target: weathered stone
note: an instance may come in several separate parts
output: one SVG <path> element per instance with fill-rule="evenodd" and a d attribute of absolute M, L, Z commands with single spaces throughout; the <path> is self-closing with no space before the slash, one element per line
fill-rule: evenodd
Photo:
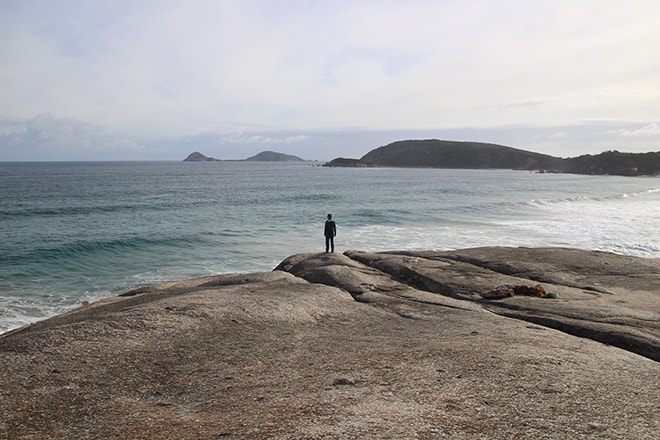
<path fill-rule="evenodd" d="M 448 252 L 408 252 L 325 254 L 303 254 L 289 257 L 270 273 L 221 275 L 139 289 L 0 336 L 0 438 L 22 439 L 135 438 L 262 438 L 304 439 L 327 438 L 655 438 L 660 429 L 659 382 L 658 344 L 660 261 L 564 249 L 483 248 Z M 557 299 L 516 296 L 488 301 L 479 294 L 503 285 L 532 286 L 539 283 Z M 619 339 L 615 347 L 597 341 Z"/>

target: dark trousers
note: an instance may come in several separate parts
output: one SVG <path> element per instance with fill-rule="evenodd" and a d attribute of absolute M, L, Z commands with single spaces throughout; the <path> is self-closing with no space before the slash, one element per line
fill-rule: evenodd
<path fill-rule="evenodd" d="M 332 252 L 334 252 L 334 237 L 332 236 L 326 236 L 325 238 L 326 252 L 327 252 L 331 249 Z"/>

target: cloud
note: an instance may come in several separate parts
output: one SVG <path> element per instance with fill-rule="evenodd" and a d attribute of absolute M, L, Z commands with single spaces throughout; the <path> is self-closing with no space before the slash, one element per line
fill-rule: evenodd
<path fill-rule="evenodd" d="M 111 160 L 123 154 L 133 155 L 145 149 L 145 145 L 141 144 L 134 139 L 107 132 L 104 128 L 90 123 L 71 118 L 60 118 L 46 113 L 27 119 L 14 119 L 6 117 L 0 117 L 0 160 Z"/>
<path fill-rule="evenodd" d="M 253 135 L 248 137 L 245 141 L 245 143 L 271 144 L 289 144 L 303 141 L 309 139 L 309 136 L 303 135 L 290 135 L 283 137 L 274 137 L 259 135 Z"/>
<path fill-rule="evenodd" d="M 639 128 L 631 129 L 624 129 L 612 131 L 622 137 L 655 137 L 660 136 L 660 123 L 652 123 L 643 126 Z"/>
<path fill-rule="evenodd" d="M 450 130 L 457 127 L 574 126 L 585 120 L 617 121 L 622 124 L 657 121 L 660 98 L 660 58 L 653 56 L 660 37 L 660 4 L 652 0 L 629 0 L 624 7 L 612 0 L 468 1 L 462 2 L 367 0 L 358 2 L 338 0 L 227 1 L 121 0 L 110 2 L 24 0 L 0 3 L 0 99 L 6 119 L 27 120 L 46 113 L 57 120 L 88 121 L 88 139 L 132 139 L 131 152 L 152 145 L 156 139 L 183 139 L 208 133 L 210 127 L 219 135 L 244 131 L 254 134 L 254 143 L 280 142 L 262 133 L 333 132 L 351 127 L 362 131 L 395 130 Z M 633 137 L 610 132 L 610 139 Z M 71 139 L 83 151 L 84 141 Z"/>
<path fill-rule="evenodd" d="M 494 127 L 476 127 L 433 129 L 387 129 L 371 130 L 350 128 L 305 131 L 244 129 L 239 131 L 212 131 L 184 136 L 157 136 L 145 137 L 139 134 L 121 132 L 72 118 L 61 118 L 48 114 L 42 114 L 35 117 L 23 119 L 0 117 L 0 161 L 17 160 L 49 161 L 94 160 L 181 160 L 194 150 L 220 159 L 244 159 L 265 150 L 273 150 L 313 160 L 330 160 L 337 157 L 349 157 L 358 158 L 375 148 L 403 139 L 441 139 L 488 142 L 564 157 L 569 157 L 614 149 L 630 152 L 660 151 L 660 137 L 656 132 L 658 123 L 637 124 L 633 123 L 593 122 L 559 126 L 517 125 Z"/>

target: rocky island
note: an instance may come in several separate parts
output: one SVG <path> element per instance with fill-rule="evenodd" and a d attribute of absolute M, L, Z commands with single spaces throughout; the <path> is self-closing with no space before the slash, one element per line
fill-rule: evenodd
<path fill-rule="evenodd" d="M 660 431 L 660 260 L 562 248 L 506 248 L 492 247 L 447 251 L 357 252 L 293 255 L 270 272 L 222 275 L 140 288 L 0 336 L 0 439 L 130 439 L 173 438 L 208 439 L 442 438 L 535 439 L 595 438 L 604 439 L 655 439 Z"/>
<path fill-rule="evenodd" d="M 187 156 L 183 161 L 186 162 L 210 162 L 221 161 L 218 159 L 214 159 L 216 158 L 206 156 L 203 154 L 197 151 L 195 151 Z"/>
<path fill-rule="evenodd" d="M 248 158 L 241 160 L 233 160 L 230 162 L 243 161 L 277 162 L 304 162 L 305 160 L 299 157 L 292 155 L 271 151 L 263 151 Z M 196 151 L 187 156 L 183 161 L 186 162 L 209 162 L 222 161 L 222 160 L 206 156 L 201 153 Z"/>
<path fill-rule="evenodd" d="M 244 160 L 249 161 L 276 162 L 304 162 L 305 160 L 297 156 L 282 153 L 271 151 L 264 151 L 257 154 Z"/>

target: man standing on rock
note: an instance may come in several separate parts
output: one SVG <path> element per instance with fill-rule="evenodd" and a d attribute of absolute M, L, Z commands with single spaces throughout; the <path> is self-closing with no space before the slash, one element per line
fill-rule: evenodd
<path fill-rule="evenodd" d="M 326 249 L 326 253 L 329 252 L 329 248 L 334 253 L 334 238 L 336 235 L 336 224 L 332 218 L 332 214 L 327 214 L 327 218 L 325 224 L 324 232 Z"/>

